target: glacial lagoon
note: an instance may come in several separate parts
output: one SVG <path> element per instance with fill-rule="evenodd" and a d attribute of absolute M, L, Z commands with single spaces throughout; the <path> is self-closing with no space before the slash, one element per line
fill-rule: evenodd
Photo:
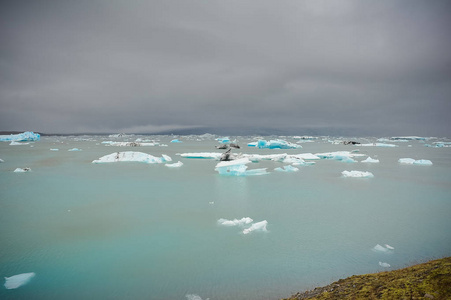
<path fill-rule="evenodd" d="M 376 137 L 352 138 L 362 144 L 343 144 L 351 138 L 320 137 L 305 140 L 298 137 L 266 137 L 174 136 L 107 135 L 103 136 L 41 136 L 39 141 L 0 141 L 0 254 L 0 276 L 9 278 L 21 274 L 27 281 L 21 285 L 11 281 L 8 288 L 2 283 L 0 293 L 2 299 L 275 299 L 352 275 L 397 269 L 413 264 L 451 255 L 451 149 L 447 138 L 395 139 Z M 224 150 L 215 147 L 231 142 L 240 145 L 241 149 L 232 149 L 233 158 L 244 160 L 242 164 L 217 165 Z M 271 140 L 299 146 L 277 149 Z M 111 154 L 112 163 L 92 163 Z M 142 162 L 119 160 L 130 156 Z M 26 171 L 14 172 L 18 168 Z"/>

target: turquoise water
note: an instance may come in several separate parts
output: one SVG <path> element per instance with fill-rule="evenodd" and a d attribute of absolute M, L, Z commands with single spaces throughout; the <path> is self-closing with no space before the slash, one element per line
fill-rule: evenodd
<path fill-rule="evenodd" d="M 44 137 L 39 141 L 28 145 L 12 146 L 5 142 L 0 143 L 0 156 L 5 162 L 0 164 L 0 277 L 35 271 L 36 275 L 28 284 L 10 291 L 0 286 L 1 299 L 186 299 L 186 294 L 196 294 L 205 299 L 276 299 L 351 275 L 396 269 L 419 262 L 451 255 L 451 148 L 429 148 L 419 141 L 399 143 L 397 148 L 340 146 L 320 139 L 312 143 L 303 143 L 303 149 L 285 150 L 256 149 L 245 146 L 252 138 L 238 137 L 242 149 L 233 152 L 264 154 L 287 153 L 312 153 L 360 149 L 360 153 L 379 159 L 380 164 L 346 163 L 334 160 L 318 160 L 314 166 L 301 166 L 298 173 L 273 172 L 274 168 L 282 166 L 280 162 L 265 161 L 250 165 L 250 169 L 268 167 L 269 175 L 248 177 L 223 177 L 213 170 L 218 161 L 180 158 L 176 153 L 195 152 L 221 152 L 213 147 L 218 143 L 212 139 L 201 140 L 197 137 L 178 137 L 183 143 L 169 143 L 173 136 L 152 136 L 169 147 L 112 147 L 99 143 L 112 138 L 93 136 L 82 139 L 75 137 Z M 91 164 L 92 160 L 117 151 L 138 151 L 158 156 L 166 154 L 185 163 L 181 168 L 167 168 L 162 164 L 154 165 L 135 163 Z M 242 228 L 217 226 L 218 218 L 235 219 L 250 217 L 256 221 L 268 220 L 267 232 L 241 233 Z M 397 160 L 406 157 L 432 160 L 433 166 L 400 165 Z M 371 171 L 375 178 L 343 178 L 340 173 L 345 170 Z M 371 250 L 377 244 L 388 244 L 396 248 L 389 253 L 378 253 Z M 16 167 L 31 167 L 32 173 L 13 173 Z M 381 268 L 378 261 L 390 263 L 391 268 Z M 66 151 L 75 147 L 84 151 Z"/>

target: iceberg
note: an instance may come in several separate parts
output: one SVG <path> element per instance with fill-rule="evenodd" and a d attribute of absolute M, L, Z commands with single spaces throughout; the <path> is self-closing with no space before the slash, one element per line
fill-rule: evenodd
<path fill-rule="evenodd" d="M 195 294 L 187 294 L 184 296 L 188 299 L 186 300 L 202 300 L 202 299 L 199 295 Z M 211 300 L 208 298 L 206 298 L 206 300 Z"/>
<path fill-rule="evenodd" d="M 25 273 L 16 275 L 9 277 L 5 277 L 5 283 L 4 285 L 6 289 L 15 289 L 19 287 L 28 283 L 35 275 L 34 271 L 30 273 Z"/>
<path fill-rule="evenodd" d="M 102 142 L 102 144 L 105 144 L 109 146 L 129 147 L 133 147 L 148 146 L 158 146 L 159 144 L 160 143 L 148 142 L 118 142 L 108 141 L 106 142 Z"/>
<path fill-rule="evenodd" d="M 377 159 L 373 159 L 370 157 L 368 157 L 368 158 L 360 162 L 367 163 L 379 163 L 379 160 Z"/>
<path fill-rule="evenodd" d="M 107 155 L 101 157 L 97 160 L 92 161 L 92 163 L 101 163 L 124 162 L 141 162 L 150 164 L 154 164 L 167 162 L 173 160 L 168 156 L 163 154 L 161 158 L 150 155 L 145 153 L 140 152 L 128 151 L 123 152 L 118 152 Z"/>
<path fill-rule="evenodd" d="M 50 151 L 59 151 L 59 149 L 55 148 L 51 148 Z"/>
<path fill-rule="evenodd" d="M 19 173 L 26 172 L 30 172 L 31 170 L 31 168 L 28 167 L 24 168 L 17 168 L 13 171 Z"/>
<path fill-rule="evenodd" d="M 230 141 L 229 137 L 223 137 L 221 138 L 217 138 L 216 140 L 221 143 L 224 144 L 228 144 L 232 142 Z"/>
<path fill-rule="evenodd" d="M 68 151 L 83 151 L 81 149 L 75 148 L 71 148 L 73 149 L 69 149 Z"/>
<path fill-rule="evenodd" d="M 267 230 L 266 226 L 267 226 L 268 223 L 265 219 L 264 221 L 258 222 L 251 225 L 252 226 L 248 228 L 243 230 L 243 234 L 248 234 L 254 231 L 262 231 L 266 232 Z"/>
<path fill-rule="evenodd" d="M 1 159 L 0 158 L 0 163 L 3 163 L 5 161 Z"/>
<path fill-rule="evenodd" d="M 0 141 L 39 141 L 40 139 L 40 134 L 32 132 L 25 132 L 18 134 L 4 135 L 0 135 Z"/>
<path fill-rule="evenodd" d="M 363 178 L 371 178 L 375 176 L 370 172 L 358 171 L 346 171 L 346 170 L 342 172 L 342 175 L 345 177 Z"/>
<path fill-rule="evenodd" d="M 177 139 L 174 139 L 169 142 L 174 143 L 181 143 L 183 142 Z"/>
<path fill-rule="evenodd" d="M 185 153 L 179 154 L 181 157 L 195 159 L 210 159 L 219 160 L 222 155 L 222 153 L 208 152 L 202 152 L 198 153 Z"/>
<path fill-rule="evenodd" d="M 386 268 L 391 266 L 390 265 L 390 264 L 383 262 L 379 262 L 379 265 Z"/>
<path fill-rule="evenodd" d="M 360 157 L 365 156 L 364 154 L 354 153 L 356 152 L 344 151 L 336 151 L 336 152 L 316 153 L 315 155 L 321 159 L 333 159 L 345 162 L 355 162 L 355 160 L 351 158 L 356 157 Z"/>
<path fill-rule="evenodd" d="M 284 172 L 295 172 L 299 171 L 299 169 L 290 165 L 286 165 L 288 166 L 284 166 L 283 168 L 279 167 L 274 169 L 275 171 Z"/>
<path fill-rule="evenodd" d="M 400 137 L 391 137 L 391 140 L 425 140 L 428 138 L 416 136 L 406 136 L 402 137 L 402 136 Z"/>
<path fill-rule="evenodd" d="M 248 217 L 243 217 L 243 218 L 239 220 L 238 219 L 230 220 L 221 218 L 216 222 L 220 225 L 227 226 L 243 226 L 249 224 L 253 222 L 253 219 L 252 219 Z"/>
<path fill-rule="evenodd" d="M 176 162 L 178 163 L 169 164 L 165 164 L 166 167 L 175 168 L 181 167 L 183 164 L 181 161 Z"/>
<path fill-rule="evenodd" d="M 371 147 L 397 147 L 399 146 L 394 144 L 380 143 L 370 143 L 366 144 L 361 144 L 358 146 Z"/>
<path fill-rule="evenodd" d="M 385 246 L 387 249 L 394 250 L 394 247 L 391 246 L 387 244 L 385 244 Z"/>
<path fill-rule="evenodd" d="M 414 165 L 412 164 L 419 165 L 432 165 L 433 163 L 429 160 L 422 159 L 418 160 L 417 160 L 410 158 L 402 158 L 397 161 L 402 164 L 407 164 Z"/>
<path fill-rule="evenodd" d="M 259 140 L 258 142 L 254 143 L 249 143 L 248 146 L 252 147 L 256 147 L 260 149 L 291 149 L 302 148 L 302 146 L 294 143 L 290 143 L 286 141 L 278 139 L 279 140 L 270 140 L 269 142 L 265 140 Z"/>
<path fill-rule="evenodd" d="M 265 168 L 259 169 L 247 170 L 246 164 L 251 162 L 249 159 L 245 158 L 235 160 L 231 161 L 225 161 L 221 162 L 216 165 L 215 169 L 220 175 L 235 176 L 242 176 L 259 175 L 263 175 L 268 174 Z"/>

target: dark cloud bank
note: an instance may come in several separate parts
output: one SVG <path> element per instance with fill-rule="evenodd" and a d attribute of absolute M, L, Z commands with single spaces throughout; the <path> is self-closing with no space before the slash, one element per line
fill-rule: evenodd
<path fill-rule="evenodd" d="M 149 133 L 164 132 L 238 134 L 286 134 L 395 135 L 399 134 L 451 136 L 451 1 L 259 1 L 82 1 L 3 1 L 0 13 L 0 130 L 30 130 L 53 133 L 102 132 L 122 132 Z"/>

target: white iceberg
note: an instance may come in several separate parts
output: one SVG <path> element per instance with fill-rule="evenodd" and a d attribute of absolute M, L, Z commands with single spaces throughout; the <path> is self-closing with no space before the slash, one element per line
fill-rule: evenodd
<path fill-rule="evenodd" d="M 25 172 L 30 172 L 31 170 L 32 169 L 27 167 L 25 168 L 17 168 L 13 171 L 16 172 L 20 173 Z"/>
<path fill-rule="evenodd" d="M 299 169 L 290 165 L 285 165 L 287 166 L 279 167 L 274 169 L 275 171 L 284 172 L 295 172 L 299 171 Z"/>
<path fill-rule="evenodd" d="M 249 224 L 253 222 L 253 219 L 252 219 L 248 217 L 243 217 L 243 218 L 239 220 L 238 219 L 230 220 L 221 218 L 216 222 L 220 225 L 227 226 L 243 226 Z"/>
<path fill-rule="evenodd" d="M 267 230 L 266 226 L 267 226 L 268 223 L 265 219 L 264 221 L 258 222 L 251 225 L 252 226 L 248 228 L 243 230 L 243 234 L 248 234 L 254 231 L 262 231 L 266 232 Z"/>
<path fill-rule="evenodd" d="M 183 166 L 183 163 L 180 161 L 176 162 L 178 163 L 169 164 L 165 164 L 166 167 L 175 168 L 177 168 Z"/>
<path fill-rule="evenodd" d="M 394 250 L 394 247 L 391 246 L 387 244 L 385 244 L 385 246 L 387 249 Z"/>
<path fill-rule="evenodd" d="M 288 141 L 277 139 L 279 140 L 272 140 L 268 141 L 264 140 L 259 140 L 258 142 L 254 143 L 249 143 L 248 146 L 252 147 L 256 147 L 260 149 L 291 149 L 302 148 L 302 146 L 294 143 L 286 142 Z"/>
<path fill-rule="evenodd" d="M 188 299 L 186 300 L 202 300 L 202 299 L 199 295 L 195 294 L 187 294 L 184 296 Z M 206 298 L 206 300 L 209 300 L 209 298 Z"/>
<path fill-rule="evenodd" d="M 386 268 L 390 267 L 390 264 L 383 262 L 379 262 L 379 265 Z"/>
<path fill-rule="evenodd" d="M 360 171 L 354 171 L 356 170 L 350 171 L 346 171 L 346 170 L 342 172 L 342 175 L 345 177 L 363 178 L 371 178 L 375 176 L 370 172 Z"/>
<path fill-rule="evenodd" d="M 59 151 L 59 149 L 55 148 L 51 148 L 50 151 Z"/>
<path fill-rule="evenodd" d="M 433 163 L 429 160 L 422 159 L 418 160 L 417 160 L 410 158 L 402 158 L 398 160 L 399 163 L 404 164 L 409 164 L 414 165 L 412 164 L 419 165 L 432 165 Z"/>
<path fill-rule="evenodd" d="M 358 146 L 369 147 L 397 147 L 399 146 L 394 144 L 380 143 L 369 143 L 365 144 L 361 144 Z"/>
<path fill-rule="evenodd" d="M 179 154 L 181 157 L 193 159 L 210 159 L 219 160 L 222 155 L 222 153 L 208 152 L 202 152 L 198 153 L 183 153 Z"/>
<path fill-rule="evenodd" d="M 71 148 L 73 149 L 69 149 L 68 151 L 83 151 L 81 149 L 75 148 Z"/>
<path fill-rule="evenodd" d="M 25 132 L 18 134 L 4 135 L 0 135 L 0 141 L 39 141 L 40 139 L 40 134 L 39 134 L 32 132 Z"/>
<path fill-rule="evenodd" d="M 3 163 L 5 161 L 1 159 L 0 158 L 0 163 Z"/>
<path fill-rule="evenodd" d="M 30 273 L 25 273 L 16 275 L 9 277 L 5 277 L 5 283 L 4 285 L 6 289 L 15 289 L 19 287 L 28 283 L 35 275 L 34 271 Z"/>
<path fill-rule="evenodd" d="M 160 143 L 150 142 L 117 142 L 110 141 L 106 142 L 101 142 L 109 146 L 129 147 L 133 147 L 148 146 L 158 146 L 159 144 Z"/>
<path fill-rule="evenodd" d="M 27 145 L 31 143 L 26 142 L 22 142 L 10 141 L 12 142 L 8 145 L 14 145 L 12 146 L 19 145 Z"/>
<path fill-rule="evenodd" d="M 268 174 L 265 168 L 259 169 L 247 170 L 246 164 L 251 163 L 250 159 L 244 158 L 231 161 L 225 161 L 221 162 L 216 165 L 215 169 L 220 175 L 235 176 L 244 176 L 259 175 L 263 175 Z"/>
<path fill-rule="evenodd" d="M 372 248 L 373 251 L 378 252 L 388 253 L 392 251 L 390 250 L 394 250 L 394 248 L 388 245 L 385 246 L 387 247 L 382 246 L 379 244 L 378 244 Z"/>
<path fill-rule="evenodd" d="M 317 153 L 314 155 L 318 157 L 321 159 L 333 159 L 346 162 L 355 162 L 355 160 L 351 158 L 356 157 L 360 157 L 365 156 L 364 154 L 354 153 L 356 152 L 344 151 L 336 151 L 334 152 Z"/>
<path fill-rule="evenodd" d="M 360 162 L 367 163 L 379 163 L 379 160 L 378 159 L 374 159 L 370 157 L 369 157 L 364 160 Z"/>
<path fill-rule="evenodd" d="M 123 152 L 118 152 L 103 156 L 97 160 L 92 161 L 92 163 L 101 163 L 124 162 L 141 162 L 150 164 L 154 164 L 167 162 L 173 160 L 168 156 L 163 154 L 163 157 L 157 157 L 144 153 L 140 152 L 128 151 Z"/>

